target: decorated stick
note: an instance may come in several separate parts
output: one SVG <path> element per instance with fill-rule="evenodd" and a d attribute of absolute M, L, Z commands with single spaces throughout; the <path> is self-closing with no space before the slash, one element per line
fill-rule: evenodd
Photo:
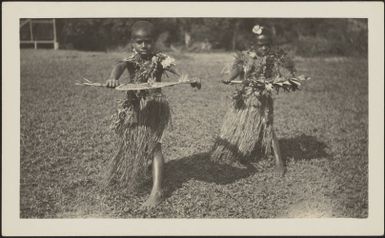
<path fill-rule="evenodd" d="M 200 79 L 195 79 L 197 80 L 190 80 L 171 82 L 152 82 L 144 83 L 132 84 L 134 83 L 123 84 L 115 88 L 116 90 L 125 91 L 140 90 L 144 90 L 160 88 L 167 87 L 184 84 L 189 84 L 194 88 L 200 89 L 201 87 L 201 83 Z"/>
<path fill-rule="evenodd" d="M 279 89 L 283 89 L 285 91 L 295 91 L 299 89 L 301 85 L 301 81 L 310 80 L 310 77 L 305 77 L 307 76 L 300 75 L 300 76 L 289 78 L 276 78 L 272 80 L 269 81 L 261 79 L 251 80 L 244 80 L 246 81 L 238 80 L 233 80 L 229 82 L 225 82 L 223 83 L 236 84 L 242 84 L 249 85 L 252 87 L 259 88 L 259 90 L 265 90 L 270 91 L 274 88 L 277 92 L 278 94 L 279 90 Z"/>
<path fill-rule="evenodd" d="M 188 81 L 187 76 L 182 76 L 178 81 L 172 82 L 155 82 L 137 83 L 133 83 L 123 84 L 118 86 L 114 88 L 116 90 L 123 91 L 127 91 L 146 90 L 160 88 L 173 86 L 183 84 L 189 84 L 194 88 L 201 89 L 201 80 L 199 79 L 189 80 Z M 94 83 L 89 80 L 85 78 L 82 78 L 87 82 L 79 82 L 75 84 L 78 85 L 83 86 L 102 87 L 107 87 L 107 84 L 98 83 Z"/>

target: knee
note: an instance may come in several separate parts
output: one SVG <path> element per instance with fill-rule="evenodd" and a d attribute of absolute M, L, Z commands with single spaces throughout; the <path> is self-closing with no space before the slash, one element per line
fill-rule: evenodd
<path fill-rule="evenodd" d="M 154 157 L 162 157 L 162 154 L 161 143 L 157 143 L 157 144 L 154 149 Z"/>

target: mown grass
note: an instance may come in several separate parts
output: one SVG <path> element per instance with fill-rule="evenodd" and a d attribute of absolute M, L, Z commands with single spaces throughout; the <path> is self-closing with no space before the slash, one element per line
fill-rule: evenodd
<path fill-rule="evenodd" d="M 163 142 L 163 149 L 166 159 L 166 200 L 154 210 L 144 211 L 138 209 L 148 196 L 150 189 L 150 180 L 139 194 L 130 194 L 120 189 L 103 187 L 103 178 L 108 162 L 118 148 L 117 139 L 109 128 L 110 118 L 123 94 L 112 90 L 76 86 L 74 82 L 84 76 L 94 81 L 103 82 L 109 74 L 114 61 L 125 55 L 117 53 L 92 53 L 69 51 L 21 50 L 21 142 L 20 217 L 24 218 L 133 217 L 188 218 L 262 218 L 285 217 L 352 217 L 363 218 L 368 216 L 368 70 L 367 59 L 349 58 L 296 58 L 298 72 L 311 76 L 312 80 L 306 83 L 303 90 L 295 93 L 281 93 L 275 97 L 275 124 L 283 155 L 287 162 L 287 173 L 282 179 L 273 174 L 273 163 L 268 159 L 262 160 L 247 168 L 233 168 L 208 162 L 208 153 L 220 128 L 225 113 L 230 102 L 229 96 L 235 88 L 218 83 L 223 65 L 231 61 L 231 54 L 198 54 L 176 55 L 179 71 L 203 78 L 203 87 L 200 91 L 192 90 L 188 85 L 164 89 L 173 111 L 173 126 L 166 131 Z"/>

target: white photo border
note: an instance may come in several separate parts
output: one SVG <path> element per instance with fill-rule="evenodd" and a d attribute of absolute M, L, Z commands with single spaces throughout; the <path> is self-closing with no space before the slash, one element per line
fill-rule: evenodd
<path fill-rule="evenodd" d="M 2 235 L 10 236 L 59 235 L 97 235 L 101 236 L 124 235 L 279 235 L 383 235 L 384 231 L 384 117 L 384 2 L 379 2 L 2 2 L 2 9 L 2 110 Z M 19 219 L 20 139 L 20 71 L 19 18 L 76 18 L 147 17 L 219 17 L 320 18 L 368 18 L 369 38 L 369 155 L 369 215 L 367 219 L 336 218 L 324 219 Z"/>

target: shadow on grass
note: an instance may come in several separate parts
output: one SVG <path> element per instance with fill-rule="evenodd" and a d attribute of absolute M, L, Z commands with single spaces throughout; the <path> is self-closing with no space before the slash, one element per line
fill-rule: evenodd
<path fill-rule="evenodd" d="M 240 179 L 248 177 L 257 171 L 251 164 L 243 164 L 245 168 L 239 168 L 224 164 L 215 163 L 210 160 L 210 153 L 205 152 L 196 154 L 176 160 L 174 160 L 167 162 L 165 168 L 166 180 L 166 196 L 168 196 L 174 191 L 182 186 L 182 184 L 192 179 L 212 183 L 221 184 L 223 185 L 232 183 Z"/>
<path fill-rule="evenodd" d="M 240 179 L 249 177 L 250 176 L 258 171 L 251 163 L 242 163 L 244 168 L 235 167 L 230 165 L 212 162 L 210 159 L 210 153 L 205 152 L 203 153 L 199 153 L 186 157 L 180 159 L 167 162 L 165 166 L 166 182 L 166 196 L 170 196 L 172 192 L 181 187 L 186 182 L 192 179 L 212 183 L 223 185 L 233 183 Z M 328 147 L 323 143 L 319 141 L 315 136 L 302 135 L 293 138 L 283 139 L 279 140 L 283 160 L 285 161 L 289 158 L 294 158 L 295 161 L 302 160 L 310 160 L 329 156 L 324 150 Z"/>
<path fill-rule="evenodd" d="M 304 135 L 305 134 L 292 138 L 287 138 L 279 139 L 280 148 L 281 150 L 282 156 L 285 161 L 289 158 L 293 158 L 295 161 L 304 160 L 310 160 L 325 157 L 329 158 L 330 156 L 325 150 L 328 146 L 322 142 L 318 141 L 316 137 L 312 136 Z"/>

